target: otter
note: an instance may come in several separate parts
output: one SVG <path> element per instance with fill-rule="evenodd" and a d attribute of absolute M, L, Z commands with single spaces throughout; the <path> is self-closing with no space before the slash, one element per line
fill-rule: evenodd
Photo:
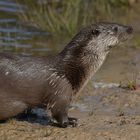
<path fill-rule="evenodd" d="M 58 123 L 62 127 L 66 127 L 70 125 L 76 126 L 77 122 L 76 118 L 72 118 L 68 117 L 68 112 L 70 104 L 74 96 L 81 91 L 88 81 L 102 65 L 111 48 L 124 41 L 129 39 L 133 31 L 132 27 L 114 23 L 103 23 L 99 23 L 93 24 L 82 29 L 74 36 L 72 40 L 61 52 L 54 56 L 49 57 L 45 56 L 39 57 L 28 57 L 4 53 L 0 53 L 0 120 L 4 120 L 17 115 L 29 108 L 40 106 L 50 109 L 52 116 Z"/>

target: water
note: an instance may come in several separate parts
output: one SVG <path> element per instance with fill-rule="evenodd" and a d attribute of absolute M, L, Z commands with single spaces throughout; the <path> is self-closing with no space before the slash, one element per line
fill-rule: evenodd
<path fill-rule="evenodd" d="M 0 0 L 0 51 L 9 51 L 15 53 L 20 53 L 26 55 L 31 55 L 38 52 L 39 53 L 45 53 L 51 51 L 51 48 L 47 47 L 47 42 L 48 32 L 42 31 L 39 30 L 32 27 L 28 27 L 28 26 L 20 22 L 17 16 L 17 12 L 19 14 L 21 14 L 27 10 L 26 6 L 17 4 L 15 0 Z M 44 43 L 42 43 L 42 40 L 44 40 Z"/>

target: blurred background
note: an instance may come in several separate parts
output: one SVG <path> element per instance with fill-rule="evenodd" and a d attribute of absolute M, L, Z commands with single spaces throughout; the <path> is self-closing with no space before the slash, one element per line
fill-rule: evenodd
<path fill-rule="evenodd" d="M 96 81 L 118 82 L 128 78 L 130 74 L 132 78 L 137 76 L 139 72 L 138 71 L 140 67 L 139 63 L 140 55 L 140 16 L 140 0 L 0 0 L 0 52 L 12 52 L 17 54 L 21 54 L 25 56 L 36 55 L 36 56 L 41 55 L 55 54 L 62 50 L 67 43 L 68 43 L 78 30 L 84 26 L 88 25 L 92 23 L 104 21 L 111 22 L 115 22 L 130 25 L 134 28 L 134 35 L 133 39 L 119 47 L 115 49 L 113 49 L 102 68 L 97 74 L 95 78 Z"/>

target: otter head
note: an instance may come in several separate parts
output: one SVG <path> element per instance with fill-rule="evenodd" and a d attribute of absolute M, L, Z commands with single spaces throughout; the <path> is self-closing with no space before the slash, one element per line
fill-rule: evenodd
<path fill-rule="evenodd" d="M 82 32 L 79 34 L 83 34 L 87 40 L 88 40 L 86 46 L 92 50 L 96 51 L 100 50 L 101 51 L 109 51 L 110 49 L 111 48 L 119 43 L 124 41 L 130 38 L 132 35 L 133 30 L 132 27 L 128 26 L 120 25 L 122 24 L 108 23 L 97 23 L 85 28 L 79 32 Z"/>
<path fill-rule="evenodd" d="M 106 55 L 112 47 L 130 38 L 131 38 L 133 30 L 132 27 L 114 23 L 110 23 L 102 22 L 103 23 L 99 23 L 93 24 L 84 28 L 80 30 L 72 40 L 65 48 L 62 52 L 65 54 L 65 53 L 69 56 L 73 55 L 74 53 L 74 56 L 79 56 L 79 54 L 83 53 L 83 51 L 88 54 L 88 53 L 92 53 L 96 54 L 97 53 L 101 53 L 105 52 Z"/>
<path fill-rule="evenodd" d="M 93 54 L 99 53 L 106 52 L 108 53 L 111 48 L 116 45 L 128 39 L 132 36 L 133 29 L 129 26 L 125 26 L 120 24 L 103 22 L 99 23 L 93 24 L 82 29 L 76 34 L 72 40 L 65 48 L 62 52 L 70 55 L 74 55 L 72 54 L 79 56 L 79 54 L 83 53 L 83 51 L 89 53 L 95 53 Z"/>

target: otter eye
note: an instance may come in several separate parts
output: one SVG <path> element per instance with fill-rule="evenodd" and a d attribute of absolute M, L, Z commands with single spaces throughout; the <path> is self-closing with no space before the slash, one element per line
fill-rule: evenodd
<path fill-rule="evenodd" d="M 97 29 L 96 29 L 92 31 L 92 34 L 96 36 L 98 36 L 100 33 L 101 32 Z"/>
<path fill-rule="evenodd" d="M 118 32 L 118 27 L 116 25 L 114 28 L 113 26 L 113 31 L 116 32 Z"/>

